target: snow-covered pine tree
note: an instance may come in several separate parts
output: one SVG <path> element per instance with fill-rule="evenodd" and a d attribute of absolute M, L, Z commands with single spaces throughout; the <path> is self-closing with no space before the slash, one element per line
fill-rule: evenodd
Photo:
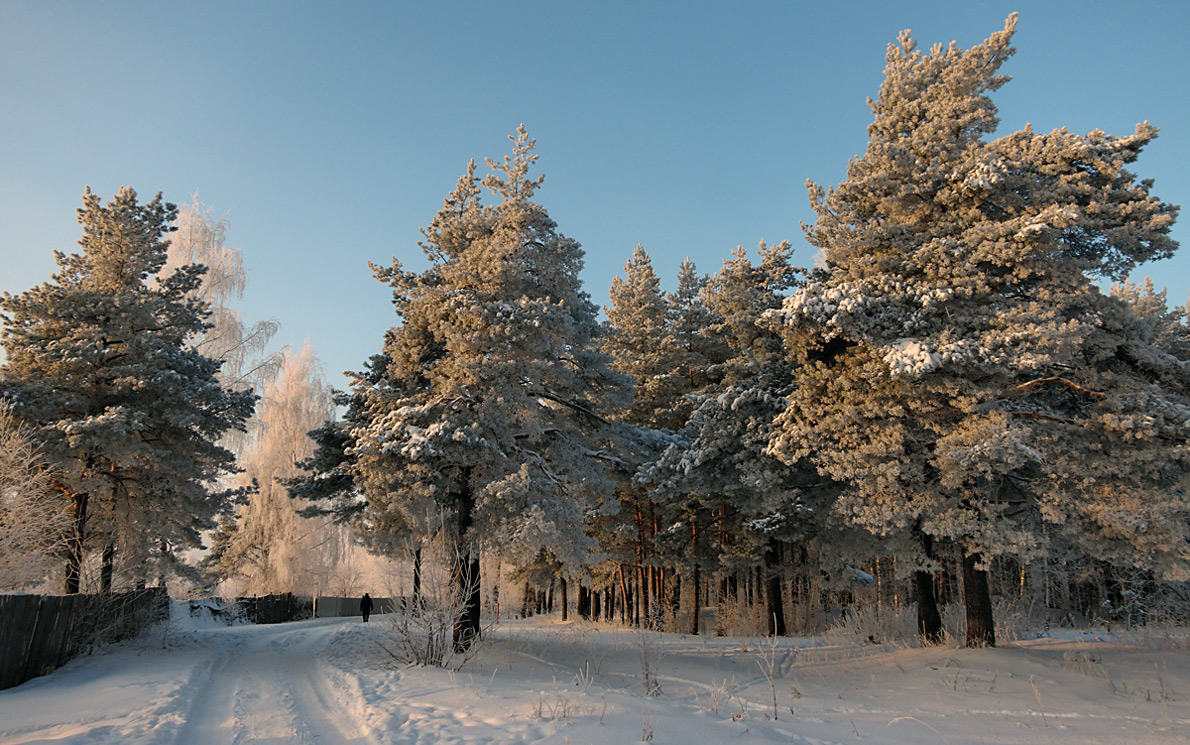
<path fill-rule="evenodd" d="M 500 202 L 491 206 L 482 204 L 473 162 L 424 233 L 430 268 L 418 274 L 404 270 L 399 263 L 376 269 L 377 278 L 392 285 L 396 310 L 403 322 L 387 332 L 384 351 L 390 361 L 381 382 L 358 376 L 353 386 L 364 407 L 351 432 L 356 479 L 363 484 L 371 514 L 406 516 L 431 504 L 444 514 L 460 555 L 455 577 L 467 603 L 455 629 L 455 645 L 468 647 L 479 631 L 479 549 L 488 546 L 517 563 L 531 563 L 544 552 L 566 566 L 588 565 L 595 547 L 586 530 L 591 511 L 603 504 L 614 508 L 601 464 L 607 399 L 621 394 L 626 384 L 596 347 L 596 310 L 578 280 L 583 256 L 578 243 L 560 234 L 545 208 L 531 200 L 542 179 L 529 180 L 535 145 L 521 126 L 515 136 L 513 154 L 499 163 L 488 161 L 493 172 L 481 182 Z"/>
<path fill-rule="evenodd" d="M 256 399 L 250 392 L 228 391 L 216 380 L 220 363 L 187 346 L 187 342 L 205 329 L 206 307 L 192 296 L 204 273 L 200 266 L 182 267 L 166 278 L 157 279 L 166 258 L 166 236 L 177 210 L 158 196 L 142 205 L 131 188 L 123 188 L 105 205 L 87 188 L 77 218 L 82 225 L 81 254 L 55 253 L 60 270 L 49 282 L 18 295 L 6 294 L 0 301 L 4 322 L 2 341 L 7 353 L 0 393 L 12 406 L 13 415 L 26 424 L 55 471 L 54 486 L 71 512 L 72 524 L 64 581 L 67 594 L 79 591 L 80 569 L 88 551 L 111 546 L 123 554 L 123 564 L 139 581 L 161 576 L 176 563 L 176 551 L 200 546 L 200 531 L 213 525 L 212 518 L 223 504 L 222 494 L 213 488 L 217 478 L 234 467 L 233 454 L 216 443 L 227 431 L 243 427 Z"/>
<path fill-rule="evenodd" d="M 625 266 L 624 277 L 614 277 L 609 292 L 610 305 L 605 308 L 608 332 L 602 341 L 602 347 L 617 371 L 631 378 L 634 384 L 632 402 L 622 416 L 624 421 L 637 426 L 675 431 L 685 424 L 685 419 L 675 405 L 687 389 L 675 353 L 668 315 L 667 300 L 647 252 L 639 244 Z"/>
<path fill-rule="evenodd" d="M 672 310 L 647 253 L 639 244 L 626 264 L 623 278 L 615 276 L 609 291 L 610 305 L 605 308 L 607 333 L 602 340 L 602 349 L 610 358 L 614 369 L 628 377 L 634 385 L 634 395 L 629 407 L 615 414 L 616 419 L 645 436 L 624 456 L 629 465 L 615 489 L 621 506 L 617 515 L 599 523 L 597 533 L 602 547 L 618 565 L 617 572 L 623 574 L 623 566 L 634 567 L 641 600 L 640 616 L 649 624 L 661 616 L 659 604 L 663 597 L 661 561 L 671 567 L 682 562 L 673 551 L 663 558 L 654 541 L 659 526 L 674 523 L 674 505 L 651 501 L 645 487 L 630 483 L 633 470 L 660 454 L 656 448 L 667 443 L 667 437 L 684 426 L 691 405 L 686 397 L 691 391 L 682 358 L 683 353 L 673 332 Z M 680 593 L 680 586 L 670 580 L 669 593 Z"/>
<path fill-rule="evenodd" d="M 1151 277 L 1147 277 L 1138 285 L 1126 280 L 1112 284 L 1111 296 L 1128 303 L 1129 309 L 1139 324 L 1138 329 L 1142 334 L 1139 341 L 1155 347 L 1184 361 L 1190 361 L 1190 327 L 1186 324 L 1190 315 L 1190 305 L 1169 308 L 1166 290 L 1157 291 Z"/>
<path fill-rule="evenodd" d="M 732 575 L 740 569 L 764 564 L 769 633 L 785 633 L 777 560 L 780 540 L 806 536 L 807 499 L 821 481 L 814 473 L 789 467 L 766 452 L 773 420 L 783 411 L 790 375 L 780 336 L 757 324 L 766 311 L 780 306 L 784 293 L 793 286 L 798 272 L 788 264 L 792 247 L 787 241 L 770 247 L 762 241 L 759 248 L 760 264 L 753 264 L 741 247 L 704 286 L 700 300 L 706 325 L 697 335 L 711 343 L 702 348 L 715 351 L 702 375 L 706 383 L 696 394 L 700 401 L 676 441 L 655 461 L 640 469 L 637 482 L 652 485 L 655 500 L 682 498 L 685 523 L 693 526 L 690 538 L 702 535 L 701 545 L 690 547 L 700 555 L 714 545 L 720 570 Z"/>
<path fill-rule="evenodd" d="M 1151 181 L 1138 181 L 1125 168 L 1157 133 L 1147 122 L 1127 137 L 1026 129 L 988 142 L 999 121 L 989 94 L 1009 81 L 998 70 L 1012 52 L 1015 13 L 1001 31 L 965 52 L 953 44 L 921 53 L 907 31 L 890 47 L 867 152 L 850 163 L 845 181 L 828 192 L 810 183 L 810 199 L 819 219 L 806 230 L 809 241 L 821 249 L 824 267 L 770 319 L 784 328 L 801 359 L 789 407 L 778 421 L 771 451 L 786 461 L 811 456 L 825 473 L 849 484 L 836 507 L 851 522 L 879 534 L 917 535 L 923 548 L 917 559 L 922 570 L 932 569 L 928 548 L 936 540 L 962 559 L 969 643 L 995 643 L 985 566 L 996 555 L 1011 554 L 1026 560 L 1044 550 L 1040 522 L 1061 523 L 1110 561 L 1146 563 L 1173 577 L 1186 570 L 1185 443 L 1187 428 L 1184 370 L 1143 342 L 1123 304 L 1098 291 L 1096 277 L 1122 278 L 1137 262 L 1169 256 L 1177 245 L 1167 235 L 1177 210 L 1150 196 Z"/>
<path fill-rule="evenodd" d="M 731 356 L 730 347 L 720 338 L 711 333 L 712 326 L 719 321 L 708 307 L 704 290 L 710 278 L 699 273 L 693 261 L 687 257 L 679 266 L 677 289 L 667 295 L 671 333 L 675 344 L 676 370 L 686 379 L 686 391 L 698 391 L 722 378 L 722 362 Z M 670 415 L 674 421 L 687 422 L 694 405 L 691 395 L 682 395 L 670 403 L 674 410 Z"/>

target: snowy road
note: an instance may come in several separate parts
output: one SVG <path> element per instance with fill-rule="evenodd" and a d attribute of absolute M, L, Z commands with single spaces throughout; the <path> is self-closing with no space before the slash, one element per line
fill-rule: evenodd
<path fill-rule="evenodd" d="M 376 741 L 360 729 L 358 702 L 347 702 L 331 677 L 337 673 L 342 687 L 342 673 L 324 660 L 331 640 L 355 619 L 327 619 L 294 624 L 210 628 L 186 633 L 163 631 L 160 636 L 140 639 L 136 648 L 79 660 L 57 673 L 0 694 L 0 743 L 7 745 L 77 742 L 141 742 L 219 745 L 301 743 L 370 745 Z"/>
<path fill-rule="evenodd" d="M 1190 638 L 1184 633 L 1134 642 L 1096 633 L 1072 632 L 1065 638 L 1033 638 L 996 649 L 910 648 L 895 644 L 870 645 L 836 637 L 788 639 L 690 637 L 539 618 L 508 623 L 490 632 L 479 654 L 461 671 L 393 666 L 377 642 L 392 643 L 383 616 L 366 625 L 356 618 L 315 620 L 279 625 L 172 624 L 0 694 L 0 745 L 99 745 L 234 745 L 293 743 L 381 745 L 495 745 L 500 743 L 613 744 L 646 741 L 684 745 L 731 742 L 837 745 L 864 742 L 886 745 L 1097 745 L 1190 743 Z M 640 673 L 645 654 L 662 695 L 644 697 Z"/>
<path fill-rule="evenodd" d="M 308 742 L 323 745 L 369 744 L 375 742 L 361 732 L 357 721 L 345 715 L 346 703 L 338 699 L 328 680 L 319 654 L 339 629 L 340 621 L 332 624 L 314 625 L 283 625 L 229 629 L 228 634 L 241 630 L 239 643 L 219 652 L 210 665 L 204 679 L 195 683 L 200 692 L 192 702 L 179 738 L 179 742 L 217 745 L 303 743 Z"/>

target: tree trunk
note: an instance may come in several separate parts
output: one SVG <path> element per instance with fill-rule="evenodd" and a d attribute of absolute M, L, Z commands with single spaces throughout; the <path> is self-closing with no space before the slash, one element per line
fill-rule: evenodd
<path fill-rule="evenodd" d="M 632 612 L 628 610 L 628 584 L 625 580 L 624 575 L 624 564 L 620 564 L 620 625 L 628 626 L 628 619 L 632 618 Z"/>
<path fill-rule="evenodd" d="M 761 595 L 764 587 L 762 579 L 763 567 L 759 565 L 755 567 L 754 571 L 750 572 L 749 582 L 751 586 L 751 592 L 749 596 L 749 604 L 758 607 L 762 604 L 763 600 Z"/>
<path fill-rule="evenodd" d="M 994 623 L 987 572 L 976 567 L 981 558 L 978 553 L 964 554 L 962 563 L 964 596 L 966 611 L 966 645 L 970 647 L 983 645 L 995 646 Z"/>
<path fill-rule="evenodd" d="M 670 611 L 675 625 L 680 614 L 682 585 L 680 574 L 675 570 L 669 573 L 672 577 L 669 597 L 670 603 Z"/>
<path fill-rule="evenodd" d="M 101 593 L 106 594 L 111 594 L 113 586 L 115 545 L 109 544 L 104 547 L 102 555 L 101 582 Z"/>
<path fill-rule="evenodd" d="M 491 594 L 491 607 L 494 608 L 496 620 L 499 620 L 500 614 L 500 586 L 502 571 L 502 563 L 497 561 L 496 570 L 496 576 L 492 582 Z"/>
<path fill-rule="evenodd" d="M 698 552 L 698 529 L 696 520 L 691 521 L 692 536 L 690 553 L 692 558 L 692 600 L 689 633 L 697 636 L 699 632 L 699 617 L 701 601 L 701 586 L 702 582 L 700 569 L 697 556 Z"/>
<path fill-rule="evenodd" d="M 77 594 L 80 590 L 81 569 L 84 557 L 84 543 L 87 518 L 88 495 L 75 493 L 72 495 L 72 529 L 67 541 L 67 554 L 64 587 L 64 595 Z"/>
<path fill-rule="evenodd" d="M 778 545 L 775 540 L 770 542 L 764 556 L 765 581 L 766 585 L 764 592 L 766 604 L 766 614 L 768 619 L 769 636 L 785 636 L 787 632 L 785 623 L 780 569 L 779 550 Z"/>
<path fill-rule="evenodd" d="M 640 601 L 639 606 L 641 618 L 641 625 L 648 628 L 652 628 L 652 619 L 650 609 L 649 594 L 650 590 L 648 581 L 649 571 L 647 567 L 641 566 L 638 569 L 638 582 L 640 590 L 639 595 Z"/>
<path fill-rule="evenodd" d="M 577 610 L 579 617 L 585 620 L 589 620 L 590 616 L 590 606 L 589 589 L 580 582 L 578 586 Z"/>
<path fill-rule="evenodd" d="M 930 645 L 942 643 L 944 639 L 942 622 L 934 590 L 933 577 L 929 572 L 919 570 L 914 572 L 914 579 L 917 607 L 917 626 L 918 634 L 924 644 Z"/>
<path fill-rule="evenodd" d="M 642 627 L 641 602 L 641 590 L 639 580 L 640 569 L 638 568 L 632 586 L 632 601 L 631 605 L 632 611 L 632 622 L 634 627 Z"/>
<path fill-rule="evenodd" d="M 914 572 L 914 579 L 917 607 L 917 627 L 919 636 L 925 644 L 932 645 L 942 643 L 944 639 L 943 625 L 934 588 L 933 577 L 928 571 L 919 570 Z M 924 554 L 927 559 L 934 559 L 933 537 L 922 533 L 921 540 Z"/>
<path fill-rule="evenodd" d="M 562 621 L 568 621 L 568 601 L 567 597 L 568 591 L 568 584 L 565 577 L 559 577 L 559 585 L 561 612 L 561 617 Z"/>
<path fill-rule="evenodd" d="M 474 496 L 470 482 L 470 468 L 463 469 L 457 498 L 459 543 L 454 572 L 461 608 L 454 625 L 453 644 L 456 652 L 466 652 L 477 639 L 480 631 L 481 589 L 480 563 L 477 550 L 470 544 L 470 530 L 472 526 L 472 512 L 474 505 Z"/>
<path fill-rule="evenodd" d="M 423 606 L 421 583 L 422 567 L 422 548 L 420 543 L 414 551 L 414 557 L 412 587 L 412 603 L 414 608 L 420 610 Z"/>

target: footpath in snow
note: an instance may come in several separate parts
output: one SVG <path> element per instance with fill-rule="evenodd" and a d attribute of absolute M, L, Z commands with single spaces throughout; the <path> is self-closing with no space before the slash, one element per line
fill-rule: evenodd
<path fill-rule="evenodd" d="M 229 743 L 407 744 L 557 743 L 561 745 L 650 742 L 687 744 L 736 742 L 812 744 L 875 743 L 894 745 L 1190 743 L 1190 655 L 1185 636 L 1159 635 L 1142 644 L 1088 632 L 1010 643 L 996 649 L 916 648 L 852 643 L 844 639 L 729 639 L 643 633 L 616 627 L 542 619 L 501 624 L 461 671 L 396 667 L 377 643 L 389 629 L 382 615 L 365 625 L 358 619 L 324 619 L 269 626 L 172 624 L 0 694 L 0 744 L 99 743 L 214 745 Z M 646 661 L 659 695 L 646 696 L 642 672 Z"/>

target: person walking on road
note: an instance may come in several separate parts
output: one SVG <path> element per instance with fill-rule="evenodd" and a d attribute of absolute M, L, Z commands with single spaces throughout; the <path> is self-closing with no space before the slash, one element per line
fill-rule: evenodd
<path fill-rule="evenodd" d="M 367 623 L 371 612 L 373 608 L 373 602 L 368 593 L 365 593 L 360 602 L 360 608 L 363 618 L 363 622 Z"/>

